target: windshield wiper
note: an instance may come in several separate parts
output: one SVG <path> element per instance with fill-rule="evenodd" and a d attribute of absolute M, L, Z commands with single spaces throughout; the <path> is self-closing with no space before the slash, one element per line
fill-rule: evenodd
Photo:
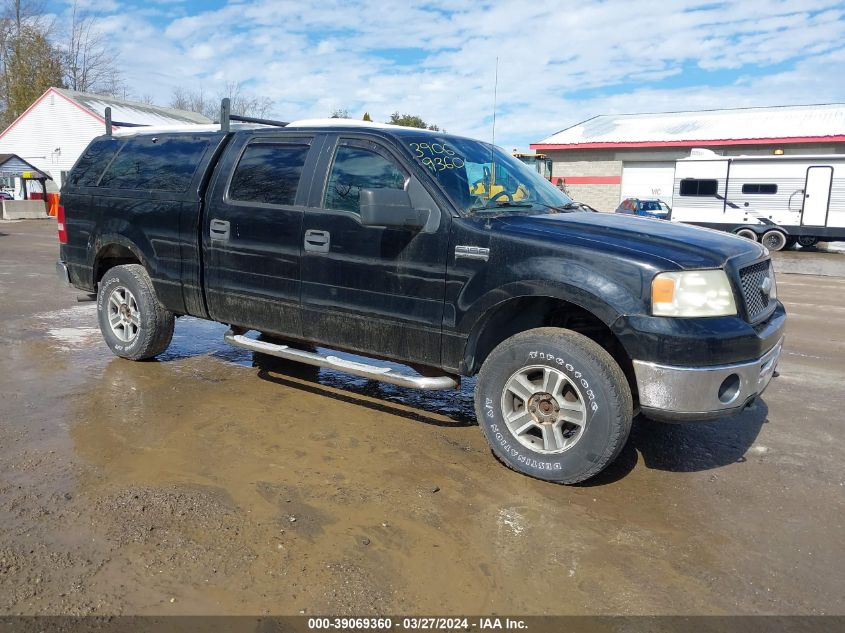
<path fill-rule="evenodd" d="M 537 201 L 531 202 L 501 201 L 482 207 L 474 207 L 469 210 L 474 213 L 478 212 L 495 213 L 507 208 L 532 208 L 536 206 L 542 207 L 555 212 L 573 212 L 580 209 L 580 204 L 576 202 L 571 202 L 561 205 L 551 205 Z"/>
<path fill-rule="evenodd" d="M 503 201 L 499 202 L 495 202 L 482 207 L 474 207 L 469 209 L 474 212 L 496 212 L 504 208 L 532 208 L 535 203 L 531 203 L 508 201 Z"/>

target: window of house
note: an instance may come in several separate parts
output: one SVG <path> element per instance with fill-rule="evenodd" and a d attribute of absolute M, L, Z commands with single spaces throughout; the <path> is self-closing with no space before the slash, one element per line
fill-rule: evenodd
<path fill-rule="evenodd" d="M 778 189 L 776 184 L 746 183 L 742 185 L 742 194 L 776 194 Z"/>
<path fill-rule="evenodd" d="M 236 201 L 251 202 L 280 205 L 293 205 L 304 164 L 310 147 L 306 144 L 254 143 L 247 146 L 234 173 L 229 189 L 229 198 Z"/>
<path fill-rule="evenodd" d="M 111 163 L 100 181 L 100 186 L 116 189 L 182 192 L 186 191 L 209 144 L 208 139 L 198 137 L 172 136 L 166 137 L 140 136 L 129 139 Z"/>
<path fill-rule="evenodd" d="M 393 161 L 370 149 L 348 145 L 341 145 L 337 149 L 328 181 L 324 199 L 324 207 L 328 209 L 343 210 L 359 213 L 359 198 L 361 189 L 371 189 L 386 188 L 402 190 L 405 186 L 406 176 Z"/>
<path fill-rule="evenodd" d="M 681 196 L 716 196 L 718 188 L 718 181 L 714 179 L 683 179 L 680 184 L 680 190 L 679 192 Z"/>

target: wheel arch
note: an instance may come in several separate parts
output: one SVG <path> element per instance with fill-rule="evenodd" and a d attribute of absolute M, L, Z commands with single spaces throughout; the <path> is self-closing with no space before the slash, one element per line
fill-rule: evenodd
<path fill-rule="evenodd" d="M 140 248 L 129 239 L 121 235 L 114 235 L 110 236 L 103 236 L 98 240 L 96 252 L 93 263 L 93 282 L 95 289 L 107 271 L 116 266 L 130 264 L 139 264 L 149 271 L 146 260 Z"/>
<path fill-rule="evenodd" d="M 465 373 L 474 375 L 495 347 L 505 340 L 520 332 L 540 327 L 558 327 L 571 330 L 586 336 L 607 350 L 622 369 L 636 398 L 636 384 L 631 357 L 610 327 L 618 314 L 609 306 L 596 297 L 591 305 L 584 305 L 585 301 L 576 301 L 570 296 L 566 297 L 554 294 L 514 296 L 489 307 L 474 324 L 467 339 L 463 361 Z"/>

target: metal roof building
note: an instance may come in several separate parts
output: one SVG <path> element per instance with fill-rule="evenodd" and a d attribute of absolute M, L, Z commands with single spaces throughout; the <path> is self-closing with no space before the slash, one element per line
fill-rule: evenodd
<path fill-rule="evenodd" d="M 105 107 L 112 107 L 112 118 L 117 121 L 139 125 L 180 125 L 211 122 L 201 114 L 58 88 L 50 88 L 0 134 L 0 153 L 15 154 L 53 178 L 47 185 L 60 187 L 67 173 L 90 141 L 105 132 Z"/>
<path fill-rule="evenodd" d="M 637 114 L 600 115 L 566 128 L 541 141 L 531 144 L 531 148 L 550 157 L 553 163 L 552 177 L 555 182 L 562 180 L 573 197 L 604 211 L 613 211 L 621 200 L 629 197 L 660 198 L 671 204 L 675 160 L 688 156 L 692 147 L 703 147 L 725 155 L 816 154 L 845 153 L 845 103 Z"/>

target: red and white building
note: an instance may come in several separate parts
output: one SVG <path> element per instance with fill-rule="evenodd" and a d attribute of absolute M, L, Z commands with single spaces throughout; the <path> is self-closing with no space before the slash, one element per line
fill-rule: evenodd
<path fill-rule="evenodd" d="M 693 147 L 706 148 L 723 155 L 818 154 L 845 154 L 845 104 L 822 105 L 786 106 L 644 114 L 600 115 L 567 128 L 539 142 L 531 144 L 531 148 L 552 160 L 552 179 L 556 184 L 562 179 L 570 196 L 601 211 L 613 211 L 624 198 L 659 198 L 672 205 L 675 160 L 688 156 Z"/>
<path fill-rule="evenodd" d="M 123 100 L 92 94 L 57 88 L 50 88 L 40 97 L 5 130 L 0 133 L 0 154 L 14 154 L 53 178 L 48 183 L 49 189 L 59 189 L 67 173 L 92 139 L 105 133 L 105 107 L 111 107 L 113 120 L 138 125 L 183 125 L 187 123 L 210 123 L 209 119 L 196 113 Z M 19 189 L 22 184 L 18 181 L 0 183 L 14 189 Z"/>

